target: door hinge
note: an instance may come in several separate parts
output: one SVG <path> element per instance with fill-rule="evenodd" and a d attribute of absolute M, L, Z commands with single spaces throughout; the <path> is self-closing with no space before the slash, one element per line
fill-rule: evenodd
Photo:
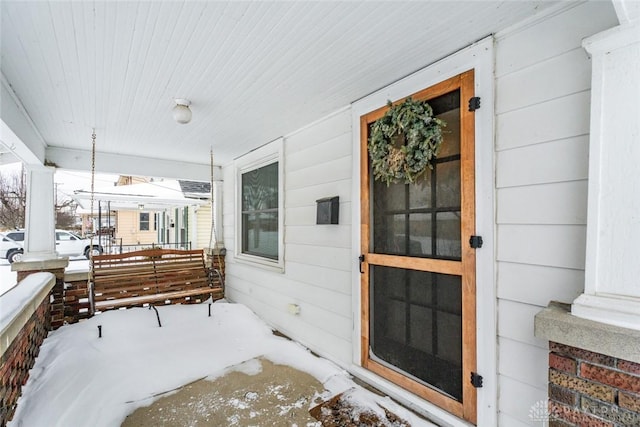
<path fill-rule="evenodd" d="M 477 373 L 475 372 L 471 372 L 471 376 L 470 380 L 472 385 L 476 388 L 482 388 L 483 386 L 483 377 Z"/>
<path fill-rule="evenodd" d="M 483 244 L 483 240 L 481 236 L 476 236 L 474 235 L 470 237 L 469 241 L 470 247 L 475 249 L 480 248 L 482 248 Z"/>
<path fill-rule="evenodd" d="M 479 97 L 473 97 L 469 99 L 469 111 L 471 112 L 475 111 L 480 108 L 481 104 L 481 98 Z"/>

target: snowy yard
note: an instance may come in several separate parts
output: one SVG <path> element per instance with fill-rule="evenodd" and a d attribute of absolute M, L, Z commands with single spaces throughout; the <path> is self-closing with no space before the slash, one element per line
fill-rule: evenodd
<path fill-rule="evenodd" d="M 207 316 L 208 304 L 159 306 L 163 327 L 158 327 L 154 312 L 143 308 L 107 312 L 77 324 L 64 326 L 50 334 L 44 342 L 18 404 L 17 412 L 8 427 L 25 426 L 119 426 L 135 409 L 147 406 L 162 396 L 170 395 L 185 385 L 203 378 L 213 381 L 236 369 L 253 376 L 259 373 L 260 365 L 252 361 L 260 358 L 308 373 L 321 383 L 324 391 L 305 400 L 303 411 L 346 390 L 357 410 L 370 410 L 385 416 L 380 404 L 414 426 L 432 426 L 389 400 L 358 387 L 346 372 L 327 360 L 315 356 L 298 344 L 273 334 L 268 326 L 243 305 L 218 302 L 212 305 L 212 317 Z M 235 417 L 228 418 L 228 425 L 261 425 L 259 416 L 250 424 Z M 193 410 L 215 412 L 218 408 L 199 405 Z M 283 416 L 281 425 L 295 425 Z M 98 338 L 99 324 L 103 337 Z M 180 425 L 195 425 L 184 421 Z M 320 426 L 314 422 L 306 426 Z"/>

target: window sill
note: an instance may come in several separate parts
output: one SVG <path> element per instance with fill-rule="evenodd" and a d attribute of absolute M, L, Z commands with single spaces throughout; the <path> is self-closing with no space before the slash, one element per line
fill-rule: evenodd
<path fill-rule="evenodd" d="M 275 272 L 280 273 L 284 273 L 284 264 L 283 260 L 276 261 L 270 260 L 266 258 L 244 254 L 235 254 L 235 260 L 239 263 L 258 268 Z"/>

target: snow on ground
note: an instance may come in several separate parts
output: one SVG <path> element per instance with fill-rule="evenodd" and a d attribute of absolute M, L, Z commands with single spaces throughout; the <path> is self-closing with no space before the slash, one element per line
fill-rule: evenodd
<path fill-rule="evenodd" d="M 328 391 L 322 397 L 326 399 L 343 391 L 355 388 L 361 402 L 377 402 L 408 421 L 414 426 L 432 426 L 386 398 L 377 396 L 357 386 L 345 371 L 328 361 L 315 356 L 299 344 L 274 335 L 268 326 L 243 305 L 218 302 L 212 305 L 212 317 L 207 317 L 208 304 L 163 306 L 158 308 L 162 321 L 162 328 L 158 327 L 154 311 L 142 308 L 107 312 L 77 324 L 64 326 L 50 334 L 44 343 L 19 401 L 16 413 L 9 427 L 73 426 L 119 426 L 128 414 L 140 407 L 149 405 L 158 395 L 204 377 L 214 379 L 225 374 L 229 368 L 261 356 L 275 363 L 288 365 L 310 374 L 319 380 Z M 98 325 L 101 325 L 103 337 L 98 339 Z"/>

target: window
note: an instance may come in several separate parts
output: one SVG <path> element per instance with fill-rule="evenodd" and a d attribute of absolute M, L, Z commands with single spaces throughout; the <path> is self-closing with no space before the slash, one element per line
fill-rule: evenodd
<path fill-rule="evenodd" d="M 139 230 L 142 231 L 149 231 L 150 223 L 150 217 L 148 212 L 141 212 L 139 215 Z"/>
<path fill-rule="evenodd" d="M 282 140 L 278 140 L 251 153 L 236 161 L 237 179 L 237 204 L 238 218 L 236 254 L 238 259 L 263 265 L 275 267 L 281 271 L 283 267 L 283 184 L 281 151 Z"/>
<path fill-rule="evenodd" d="M 56 235 L 56 240 L 59 241 L 70 241 L 77 240 L 77 238 L 72 235 L 73 234 L 61 232 L 57 232 Z"/>
<path fill-rule="evenodd" d="M 13 233 L 9 233 L 5 236 L 9 239 L 3 239 L 3 241 L 13 241 L 20 242 L 24 241 L 24 232 L 11 232 Z"/>
<path fill-rule="evenodd" d="M 242 223 L 242 253 L 278 260 L 278 163 L 276 162 L 242 174 Z"/>

